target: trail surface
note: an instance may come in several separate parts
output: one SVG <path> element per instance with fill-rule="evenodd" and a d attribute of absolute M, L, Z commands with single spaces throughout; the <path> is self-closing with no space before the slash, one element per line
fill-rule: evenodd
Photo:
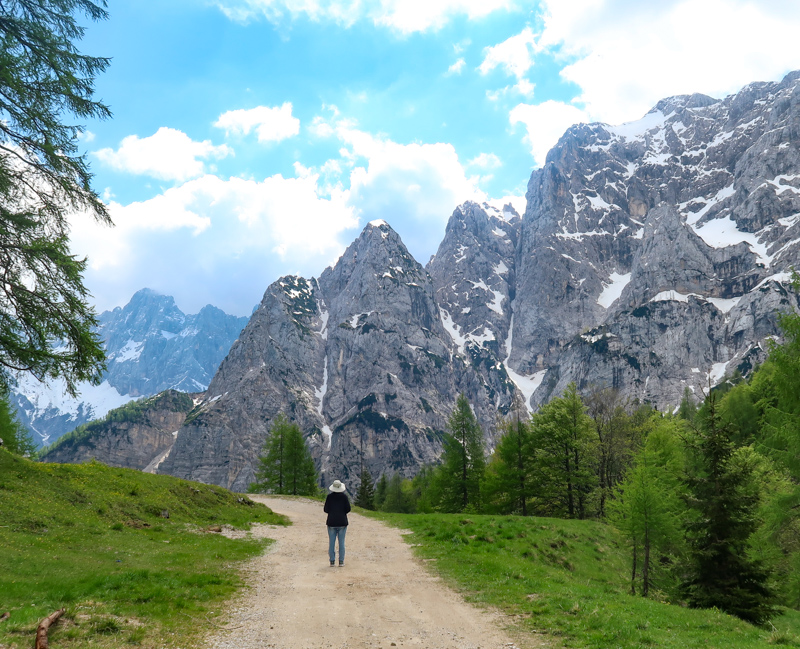
<path fill-rule="evenodd" d="M 501 627 L 503 617 L 469 605 L 425 569 L 401 538 L 401 531 L 351 512 L 346 541 L 345 567 L 329 567 L 325 518 L 321 503 L 315 501 L 252 496 L 277 512 L 289 516 L 294 525 L 286 527 L 260 526 L 253 531 L 256 535 L 277 539 L 266 553 L 250 562 L 248 579 L 250 586 L 233 605 L 228 630 L 220 630 L 208 643 L 215 649 L 253 649 L 265 647 L 280 649 L 336 649 L 408 647 L 424 649 L 511 649 L 516 647 Z"/>

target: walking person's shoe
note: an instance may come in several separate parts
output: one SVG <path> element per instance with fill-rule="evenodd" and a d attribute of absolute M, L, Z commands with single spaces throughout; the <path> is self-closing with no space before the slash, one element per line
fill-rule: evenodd
<path fill-rule="evenodd" d="M 335 562 L 333 561 L 330 562 L 330 567 L 334 567 L 335 566 Z"/>
<path fill-rule="evenodd" d="M 343 567 L 344 566 L 344 562 L 342 561 L 338 563 L 339 567 Z"/>

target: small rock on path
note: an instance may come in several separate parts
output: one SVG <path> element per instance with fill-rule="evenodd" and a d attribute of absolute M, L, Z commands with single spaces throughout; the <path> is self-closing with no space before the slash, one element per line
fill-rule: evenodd
<path fill-rule="evenodd" d="M 316 501 L 263 496 L 251 496 L 256 500 L 289 517 L 294 523 L 289 527 L 254 526 L 253 534 L 277 540 L 265 554 L 253 560 L 248 568 L 250 587 L 233 605 L 227 630 L 218 631 L 208 644 L 215 649 L 336 649 L 409 647 L 423 649 L 511 649 L 516 645 L 501 628 L 502 616 L 469 605 L 423 568 L 401 536 L 401 531 L 352 512 L 346 539 L 345 567 L 329 567 L 327 552 L 328 541 L 322 504 Z"/>

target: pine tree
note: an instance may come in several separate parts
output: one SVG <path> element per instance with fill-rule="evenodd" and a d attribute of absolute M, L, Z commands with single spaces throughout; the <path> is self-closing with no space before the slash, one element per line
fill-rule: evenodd
<path fill-rule="evenodd" d="M 694 515 L 686 525 L 686 534 L 690 550 L 690 565 L 681 587 L 691 607 L 700 608 L 715 607 L 755 624 L 765 623 L 777 612 L 774 606 L 775 596 L 768 584 L 769 574 L 761 562 L 748 556 L 748 541 L 757 528 L 756 514 L 759 501 L 759 492 L 753 476 L 753 467 L 744 454 L 738 454 L 731 439 L 730 427 L 721 422 L 716 402 L 716 394 L 712 391 L 698 415 L 701 425 L 688 451 L 692 460 L 686 480 L 688 506 Z"/>
<path fill-rule="evenodd" d="M 381 510 L 385 501 L 388 488 L 388 478 L 384 472 L 379 479 L 375 487 L 374 506 L 375 510 Z"/>
<path fill-rule="evenodd" d="M 525 516 L 530 513 L 528 504 L 533 496 L 533 482 L 535 451 L 532 446 L 532 435 L 527 421 L 518 419 L 512 422 L 505 422 L 502 426 L 503 433 L 487 466 L 484 499 L 485 505 L 493 511 L 506 514 L 520 514 Z"/>
<path fill-rule="evenodd" d="M 365 509 L 373 510 L 375 506 L 375 487 L 371 475 L 368 470 L 363 469 L 361 473 L 361 481 L 356 495 L 355 502 L 356 505 Z"/>
<path fill-rule="evenodd" d="M 256 474 L 256 481 L 250 487 L 250 491 L 267 492 L 276 494 L 315 495 L 318 491 L 318 476 L 314 463 L 298 425 L 289 422 L 283 414 L 279 414 L 272 422 L 270 434 L 265 443 L 262 454 L 259 459 L 259 467 Z"/>
<path fill-rule="evenodd" d="M 411 500 L 405 488 L 404 481 L 400 473 L 394 473 L 391 479 L 389 479 L 386 492 L 386 496 L 381 507 L 381 511 L 396 513 L 412 513 Z"/>
<path fill-rule="evenodd" d="M 582 519 L 587 517 L 589 498 L 598 483 L 594 465 L 596 458 L 596 442 L 593 432 L 593 423 L 586 413 L 575 384 L 571 382 L 562 396 L 554 399 L 540 408 L 532 419 L 532 446 L 536 449 L 537 459 L 536 491 L 538 495 L 539 511 L 545 514 Z"/>
<path fill-rule="evenodd" d="M 9 372 L 28 371 L 39 379 L 63 378 L 67 391 L 74 396 L 81 380 L 99 381 L 105 366 L 103 346 L 96 333 L 97 317 L 87 301 L 88 293 L 82 279 L 87 261 L 74 257 L 69 251 L 69 215 L 83 210 L 101 222 L 111 224 L 106 207 L 91 186 L 91 176 L 85 156 L 78 154 L 77 135 L 82 128 L 71 120 L 110 117 L 109 108 L 93 99 L 94 78 L 109 65 L 110 59 L 82 55 L 74 45 L 85 33 L 74 17 L 80 13 L 92 20 L 106 19 L 105 1 L 75 0 L 17 0 L 0 3 L 0 190 L 0 266 L 3 270 L 3 281 L 0 285 L 0 382 L 7 384 Z"/>
<path fill-rule="evenodd" d="M 439 501 L 437 505 L 440 510 L 447 512 L 479 511 L 481 507 L 481 487 L 484 477 L 485 467 L 483 433 L 463 392 L 458 398 L 455 408 L 448 421 L 448 432 L 445 436 L 441 465 L 437 474 Z"/>

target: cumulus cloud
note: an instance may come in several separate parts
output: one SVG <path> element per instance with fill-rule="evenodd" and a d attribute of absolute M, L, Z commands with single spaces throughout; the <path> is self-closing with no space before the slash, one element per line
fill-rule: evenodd
<path fill-rule="evenodd" d="M 456 206 L 467 200 L 485 201 L 486 196 L 477 186 L 480 178 L 467 176 L 453 145 L 446 143 L 419 143 L 403 144 L 360 130 L 354 122 L 344 119 L 329 122 L 318 116 L 313 123 L 312 132 L 321 137 L 336 137 L 343 145 L 340 152 L 342 162 L 338 169 L 349 169 L 349 188 L 348 203 L 364 223 L 378 218 L 386 220 L 401 236 L 404 242 L 415 257 L 423 263 L 434 252 L 443 234 L 447 220 Z"/>
<path fill-rule="evenodd" d="M 227 135 L 247 135 L 254 129 L 260 142 L 277 142 L 298 135 L 300 128 L 300 120 L 292 115 L 292 106 L 291 102 L 285 102 L 279 107 L 271 107 L 261 106 L 251 109 L 241 109 L 229 111 L 222 114 L 214 124 L 214 126 L 225 130 Z"/>
<path fill-rule="evenodd" d="M 567 3 L 556 0 L 544 0 L 544 29 L 538 44 L 560 58 L 573 61 L 562 69 L 562 78 L 579 85 L 579 100 L 594 120 L 616 124 L 640 118 L 660 99 L 666 96 L 699 92 L 720 97 L 736 91 L 750 81 L 779 79 L 788 71 L 800 68 L 800 48 L 796 48 L 796 36 L 800 27 L 800 3 L 782 1 L 757 3 L 747 0 L 665 0 L 655 3 L 626 0 L 577 0 Z"/>
<path fill-rule="evenodd" d="M 478 69 L 484 76 L 496 68 L 501 67 L 510 76 L 514 76 L 521 80 L 534 63 L 534 55 L 537 50 L 535 36 L 530 27 L 526 27 L 520 34 L 511 37 L 495 46 L 486 48 L 484 59 Z"/>
<path fill-rule="evenodd" d="M 110 228 L 98 225 L 91 217 L 79 215 L 73 220 L 71 237 L 73 252 L 90 258 L 85 281 L 92 289 L 101 310 L 125 303 L 133 292 L 145 286 L 174 296 L 180 307 L 194 313 L 208 302 L 238 316 L 248 314 L 268 285 L 283 273 L 297 272 L 307 276 L 315 274 L 338 257 L 353 235 L 344 233 L 358 225 L 354 208 L 347 203 L 347 193 L 339 191 L 326 198 L 321 196 L 316 175 L 310 172 L 294 179 L 275 175 L 260 181 L 206 175 L 169 189 L 150 200 L 123 205 L 112 201 L 109 208 L 116 227 Z"/>
<path fill-rule="evenodd" d="M 220 0 L 216 4 L 230 19 L 243 22 L 262 16 L 275 23 L 285 18 L 295 19 L 304 16 L 314 21 L 332 21 L 345 26 L 350 26 L 360 20 L 368 20 L 379 26 L 384 26 L 403 34 L 440 29 L 456 16 L 465 16 L 470 19 L 478 19 L 500 10 L 514 10 L 518 0 L 396 0 L 386 0 L 367 2 L 360 0 Z"/>
<path fill-rule="evenodd" d="M 219 159 L 233 154 L 233 150 L 226 145 L 215 146 L 208 140 L 197 142 L 181 131 L 166 127 L 162 127 L 152 136 L 141 138 L 135 135 L 125 137 L 116 151 L 111 148 L 103 148 L 93 153 L 101 162 L 117 170 L 133 174 L 146 175 L 163 180 L 183 181 L 202 175 L 206 170 L 204 161 L 210 158 Z"/>
<path fill-rule="evenodd" d="M 465 60 L 462 58 L 460 58 L 448 68 L 447 73 L 449 75 L 456 75 L 461 74 L 466 64 Z"/>
<path fill-rule="evenodd" d="M 478 167 L 484 169 L 490 169 L 502 166 L 502 162 L 498 156 L 492 153 L 480 153 L 478 156 L 468 161 L 467 165 Z"/>
<path fill-rule="evenodd" d="M 537 165 L 544 165 L 547 153 L 556 143 L 567 128 L 576 123 L 589 121 L 586 112 L 570 104 L 552 100 L 535 105 L 527 104 L 519 104 L 511 110 L 509 118 L 512 125 L 522 123 L 527 131 L 524 139 L 529 146 L 532 154 Z"/>

